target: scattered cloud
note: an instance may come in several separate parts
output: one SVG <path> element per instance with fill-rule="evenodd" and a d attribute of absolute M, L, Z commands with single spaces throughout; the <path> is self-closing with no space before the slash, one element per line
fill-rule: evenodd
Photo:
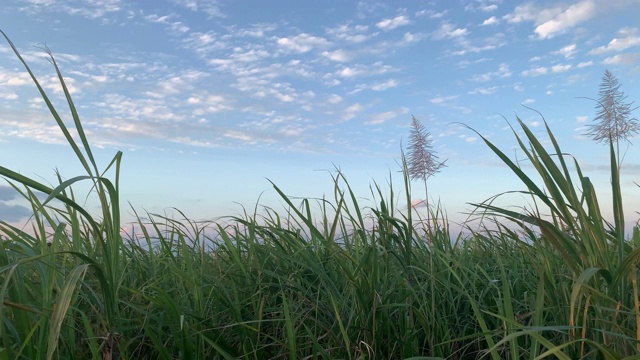
<path fill-rule="evenodd" d="M 497 89 L 496 85 L 491 87 L 479 87 L 472 90 L 468 92 L 468 94 L 475 95 L 475 94 L 488 95 L 495 93 L 495 92 Z"/>
<path fill-rule="evenodd" d="M 316 48 L 324 48 L 332 44 L 327 40 L 323 38 L 304 33 L 291 37 L 283 37 L 277 39 L 277 44 L 282 48 L 291 51 L 299 53 L 305 53 L 310 51 Z"/>
<path fill-rule="evenodd" d="M 604 59 L 603 64 L 609 65 L 613 64 L 618 65 L 631 65 L 640 63 L 640 53 L 626 53 L 624 54 L 620 54 L 610 57 Z"/>
<path fill-rule="evenodd" d="M 515 24 L 523 22 L 533 22 L 535 26 L 534 32 L 540 39 L 547 39 L 564 32 L 590 19 L 595 16 L 597 12 L 597 8 L 595 0 L 581 0 L 567 7 L 559 4 L 544 8 L 539 7 L 535 4 L 530 2 L 516 6 L 515 10 L 502 18 L 509 23 Z"/>
<path fill-rule="evenodd" d="M 402 41 L 404 44 L 409 43 L 417 42 L 423 39 L 425 35 L 417 33 L 406 32 L 403 37 Z"/>
<path fill-rule="evenodd" d="M 521 74 L 526 77 L 534 76 L 538 76 L 546 74 L 549 72 L 547 68 L 545 67 L 537 67 L 527 70 L 523 71 Z"/>
<path fill-rule="evenodd" d="M 556 33 L 560 33 L 581 23 L 595 16 L 596 12 L 595 0 L 583 0 L 572 5 L 549 20 L 537 26 L 534 31 L 542 38 L 552 38 Z"/>
<path fill-rule="evenodd" d="M 376 28 L 377 27 L 383 30 L 391 30 L 399 27 L 409 25 L 410 21 L 406 16 L 402 15 L 401 15 L 394 18 L 381 20 L 381 21 L 376 24 Z"/>
<path fill-rule="evenodd" d="M 572 44 L 565 46 L 558 50 L 553 53 L 558 54 L 568 59 L 569 59 L 573 58 L 576 52 L 576 44 Z"/>
<path fill-rule="evenodd" d="M 368 34 L 369 27 L 365 25 L 357 25 L 353 26 L 347 25 L 341 25 L 339 26 L 325 29 L 325 32 L 330 36 L 337 40 L 344 41 L 350 43 L 361 43 L 371 38 L 372 37 L 376 36 L 376 33 Z"/>
<path fill-rule="evenodd" d="M 577 115 L 576 120 L 579 123 L 583 123 L 588 121 L 589 117 L 587 116 L 578 116 Z"/>
<path fill-rule="evenodd" d="M 638 32 L 638 28 L 634 28 L 626 27 L 618 30 L 618 36 L 610 41 L 607 45 L 598 47 L 588 52 L 591 55 L 595 55 L 604 54 L 610 52 L 617 52 L 628 49 L 628 48 L 638 46 L 640 45 L 640 35 Z"/>
<path fill-rule="evenodd" d="M 359 103 L 354 103 L 346 108 L 343 112 L 342 117 L 341 115 L 341 120 L 346 121 L 350 120 L 354 118 L 364 110 L 364 106 Z"/>
<path fill-rule="evenodd" d="M 389 79 L 389 80 L 384 82 L 378 83 L 376 83 L 371 86 L 371 90 L 378 91 L 383 91 L 388 89 L 397 87 L 399 84 L 397 80 L 393 79 Z"/>
<path fill-rule="evenodd" d="M 573 65 L 569 64 L 558 64 L 551 67 L 551 71 L 554 73 L 558 73 L 565 72 L 571 69 Z"/>
<path fill-rule="evenodd" d="M 79 16 L 90 19 L 104 19 L 106 16 L 124 11 L 127 5 L 124 0 L 93 0 L 89 1 L 71 0 L 22 0 L 23 5 L 18 10 L 30 13 L 38 13 L 46 11 L 52 11 L 64 13 L 71 16 Z"/>
<path fill-rule="evenodd" d="M 474 0 L 467 5 L 465 7 L 465 11 L 473 11 L 492 12 L 497 10 L 499 6 L 495 3 L 500 1 L 475 0 Z"/>
<path fill-rule="evenodd" d="M 585 62 L 581 62 L 577 64 L 577 68 L 582 68 L 586 67 L 591 66 L 594 64 L 593 61 L 587 61 Z"/>
<path fill-rule="evenodd" d="M 407 108 L 403 108 L 397 111 L 389 111 L 372 115 L 365 121 L 365 125 L 378 125 L 394 119 L 401 115 L 407 114 L 409 110 Z"/>
<path fill-rule="evenodd" d="M 426 9 L 418 11 L 415 14 L 416 17 L 421 17 L 425 16 L 430 18 L 433 19 L 439 19 L 444 17 L 448 12 L 447 10 L 444 10 L 440 12 L 435 11 L 431 9 Z"/>
<path fill-rule="evenodd" d="M 448 22 L 443 22 L 437 30 L 431 35 L 434 40 L 441 40 L 449 38 L 453 38 L 462 37 L 469 33 L 466 28 L 459 28 L 452 24 Z"/>
<path fill-rule="evenodd" d="M 429 101 L 434 104 L 439 105 L 445 104 L 450 102 L 458 98 L 458 96 L 457 95 L 453 95 L 451 96 L 440 96 L 430 99 Z"/>
<path fill-rule="evenodd" d="M 176 4 L 180 6 L 184 7 L 194 12 L 202 12 L 212 17 L 218 17 L 222 18 L 226 17 L 222 11 L 218 0 L 171 0 Z"/>
<path fill-rule="evenodd" d="M 331 60 L 338 62 L 346 62 L 351 61 L 353 57 L 352 54 L 347 51 L 342 49 L 337 49 L 339 50 L 331 51 L 323 51 L 322 55 Z"/>
<path fill-rule="evenodd" d="M 472 76 L 471 80 L 477 82 L 487 82 L 493 80 L 497 78 L 506 78 L 511 77 L 512 73 L 509 68 L 509 65 L 505 63 L 501 63 L 498 70 L 485 73 L 479 74 Z"/>
<path fill-rule="evenodd" d="M 481 26 L 495 25 L 499 24 L 500 21 L 495 17 L 497 16 L 491 16 L 491 17 L 484 20 L 481 24 Z"/>
<path fill-rule="evenodd" d="M 382 61 L 378 61 L 370 65 L 359 64 L 355 64 L 351 66 L 345 66 L 336 72 L 336 75 L 341 78 L 353 78 L 365 76 L 381 75 L 397 71 L 397 69 L 389 65 L 385 65 Z"/>

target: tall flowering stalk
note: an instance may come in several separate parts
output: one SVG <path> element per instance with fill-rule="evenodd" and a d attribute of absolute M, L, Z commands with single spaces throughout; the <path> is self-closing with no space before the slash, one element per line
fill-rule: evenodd
<path fill-rule="evenodd" d="M 617 166 L 619 171 L 621 160 L 619 146 L 620 140 L 629 141 L 629 137 L 637 134 L 640 129 L 637 119 L 631 116 L 633 102 L 626 103 L 627 96 L 620 89 L 620 85 L 617 78 L 608 70 L 606 70 L 600 85 L 599 98 L 597 101 L 597 113 L 594 119 L 594 124 L 590 126 L 587 135 L 597 142 L 609 143 L 616 146 L 615 147 L 618 158 Z"/>
<path fill-rule="evenodd" d="M 446 160 L 441 162 L 438 158 L 432 144 L 431 135 L 420 121 L 413 115 L 410 133 L 409 142 L 407 149 L 407 162 L 410 179 L 415 180 L 422 180 L 425 188 L 425 205 L 427 209 L 427 224 L 429 232 L 429 238 L 431 235 L 430 212 L 428 186 L 427 182 L 428 178 L 441 171 L 445 164 Z"/>
<path fill-rule="evenodd" d="M 606 70 L 601 83 L 596 107 L 597 113 L 587 135 L 597 142 L 609 143 L 611 158 L 611 179 L 613 199 L 613 208 L 615 224 L 614 232 L 618 243 L 618 252 L 619 262 L 623 263 L 625 259 L 625 225 L 620 182 L 620 171 L 622 159 L 620 152 L 620 140 L 630 142 L 629 138 L 638 133 L 639 129 L 638 120 L 631 116 L 633 102 L 626 102 L 627 97 L 620 89 L 620 85 L 617 78 L 608 70 Z M 625 282 L 620 282 L 620 296 L 623 305 L 627 305 L 626 297 L 627 287 Z M 634 299 L 636 311 L 640 308 L 637 295 L 637 288 L 634 288 Z M 630 275 L 632 283 L 636 284 L 636 274 L 633 270 Z M 636 319 L 640 325 L 640 317 L 637 313 Z M 640 340 L 640 326 L 637 336 Z"/>

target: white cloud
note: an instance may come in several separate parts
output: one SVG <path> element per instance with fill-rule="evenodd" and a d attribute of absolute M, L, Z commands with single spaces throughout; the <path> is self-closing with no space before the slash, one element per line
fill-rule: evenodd
<path fill-rule="evenodd" d="M 208 15 L 212 17 L 225 17 L 225 14 L 222 12 L 217 0 L 173 0 L 173 2 L 190 10 L 196 12 L 203 12 Z"/>
<path fill-rule="evenodd" d="M 491 87 L 485 88 L 481 87 L 475 88 L 474 90 L 467 92 L 472 95 L 478 94 L 485 95 L 487 95 L 494 94 L 497 89 L 496 85 Z"/>
<path fill-rule="evenodd" d="M 481 82 L 486 82 L 496 78 L 504 78 L 511 77 L 512 73 L 509 68 L 509 65 L 505 63 L 501 63 L 498 70 L 481 74 L 474 75 L 471 79 L 472 81 Z"/>
<path fill-rule="evenodd" d="M 626 53 L 624 54 L 620 54 L 607 58 L 603 60 L 603 64 L 607 64 L 608 65 L 612 64 L 619 65 L 629 65 L 638 64 L 640 61 L 640 53 Z"/>
<path fill-rule="evenodd" d="M 576 120 L 578 123 L 582 123 L 586 122 L 589 118 L 588 116 L 578 116 L 577 115 Z"/>
<path fill-rule="evenodd" d="M 566 59 L 570 59 L 573 58 L 573 57 L 576 52 L 576 44 L 572 44 L 563 47 L 554 53 L 558 54 L 566 58 Z"/>
<path fill-rule="evenodd" d="M 577 67 L 579 68 L 583 68 L 586 67 L 591 66 L 593 65 L 593 61 L 589 61 L 585 62 L 582 62 L 578 63 Z"/>
<path fill-rule="evenodd" d="M 456 95 L 452 95 L 454 96 L 440 96 L 430 99 L 430 102 L 437 105 L 442 105 L 450 102 L 453 100 L 457 99 L 459 97 Z"/>
<path fill-rule="evenodd" d="M 432 36 L 434 40 L 441 40 L 447 38 L 456 38 L 465 36 L 470 32 L 465 28 L 457 28 L 452 24 L 448 22 L 443 22 L 438 29 L 434 32 Z"/>
<path fill-rule="evenodd" d="M 341 102 L 343 100 L 342 97 L 336 94 L 331 94 L 328 98 L 328 102 L 332 104 L 336 104 Z"/>
<path fill-rule="evenodd" d="M 334 28 L 328 28 L 325 30 L 327 34 L 339 40 L 346 41 L 350 43 L 360 43 L 365 41 L 371 37 L 376 35 L 376 33 L 372 34 L 367 34 L 369 28 L 365 25 L 357 25 L 353 26 L 345 25 L 341 25 Z"/>
<path fill-rule="evenodd" d="M 590 51 L 589 54 L 595 55 L 596 54 L 604 54 L 602 53 L 621 51 L 631 47 L 638 46 L 640 45 L 640 36 L 637 28 L 631 28 L 630 27 L 619 29 L 617 37 L 613 39 L 605 46 L 601 46 Z"/>
<path fill-rule="evenodd" d="M 13 100 L 18 99 L 18 95 L 16 93 L 12 92 L 8 92 L 2 91 L 4 92 L 0 92 L 0 99 L 7 100 Z"/>
<path fill-rule="evenodd" d="M 377 83 L 371 86 L 371 90 L 378 91 L 383 91 L 388 89 L 398 87 L 398 83 L 396 79 L 391 79 L 389 80 L 381 83 Z"/>
<path fill-rule="evenodd" d="M 553 18 L 537 26 L 534 31 L 542 38 L 552 38 L 556 33 L 560 33 L 581 23 L 595 16 L 596 12 L 596 6 L 594 0 L 582 0 L 568 8 Z"/>
<path fill-rule="evenodd" d="M 498 5 L 494 4 L 495 1 L 475 0 L 477 1 L 472 2 L 466 6 L 465 7 L 465 11 L 473 11 L 492 12 L 498 9 Z"/>
<path fill-rule="evenodd" d="M 352 59 L 352 55 L 348 52 L 344 50 L 340 49 L 333 51 L 323 51 L 322 55 L 331 60 L 338 62 L 347 62 L 351 60 Z"/>
<path fill-rule="evenodd" d="M 558 64 L 551 67 L 551 71 L 554 73 L 558 73 L 565 72 L 571 69 L 572 65 L 570 64 Z"/>
<path fill-rule="evenodd" d="M 409 43 L 416 42 L 420 41 L 423 37 L 423 35 L 409 32 L 408 32 L 404 34 L 402 42 L 405 43 Z"/>
<path fill-rule="evenodd" d="M 426 16 L 432 19 L 442 18 L 446 15 L 448 11 L 446 10 L 445 10 L 441 12 L 437 12 L 433 10 L 429 9 L 425 9 L 419 11 L 415 13 L 415 16 L 418 17 Z"/>
<path fill-rule="evenodd" d="M 388 73 L 397 71 L 397 69 L 389 65 L 385 65 L 380 61 L 378 61 L 370 65 L 356 64 L 352 66 L 348 66 L 344 67 L 336 72 L 336 76 L 344 78 L 353 78 L 361 76 L 367 76 L 380 75 Z"/>
<path fill-rule="evenodd" d="M 383 30 L 390 30 L 403 26 L 410 24 L 410 20 L 405 16 L 403 14 L 392 19 L 385 19 L 377 23 L 376 26 L 377 27 Z"/>
<path fill-rule="evenodd" d="M 361 112 L 365 109 L 364 108 L 360 103 L 354 103 L 345 109 L 343 114 L 341 118 L 344 121 L 350 120 L 354 118 Z"/>
<path fill-rule="evenodd" d="M 523 105 L 527 105 L 535 103 L 536 100 L 535 99 L 527 98 L 529 99 L 525 99 L 522 103 Z"/>
<path fill-rule="evenodd" d="M 551 38 L 592 18 L 599 12 L 598 5 L 595 0 L 579 0 L 579 1 L 567 7 L 559 4 L 544 8 L 539 7 L 531 2 L 516 6 L 513 12 L 502 17 L 509 23 L 533 22 L 535 26 L 534 32 L 539 38 L 544 39 Z M 609 6 L 602 2 L 604 9 Z"/>
<path fill-rule="evenodd" d="M 499 24 L 499 20 L 494 16 L 491 16 L 491 17 L 484 20 L 481 25 L 482 26 L 494 25 Z"/>
<path fill-rule="evenodd" d="M 545 67 L 535 67 L 537 68 L 532 68 L 528 70 L 523 71 L 521 74 L 524 76 L 538 76 L 543 75 L 548 73 L 548 69 Z"/>
<path fill-rule="evenodd" d="M 331 43 L 327 40 L 321 37 L 314 36 L 304 33 L 303 33 L 293 37 L 285 37 L 277 39 L 277 44 L 283 48 L 292 51 L 300 53 L 305 53 L 310 51 L 316 48 L 323 48 L 329 46 Z"/>
<path fill-rule="evenodd" d="M 370 125 L 376 125 L 381 124 L 390 120 L 395 119 L 398 115 L 407 113 L 408 109 L 404 109 L 399 112 L 393 111 L 391 111 L 385 112 L 373 115 L 367 120 L 366 119 L 365 124 Z"/>

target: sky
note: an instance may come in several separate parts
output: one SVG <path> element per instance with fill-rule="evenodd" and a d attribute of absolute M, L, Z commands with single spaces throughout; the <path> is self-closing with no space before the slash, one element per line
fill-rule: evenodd
<path fill-rule="evenodd" d="M 372 198 L 370 188 L 374 182 L 387 189 L 389 181 L 401 188 L 400 155 L 408 140 L 412 115 L 418 118 L 431 134 L 433 148 L 447 166 L 429 180 L 429 198 L 441 202 L 452 222 L 463 222 L 474 204 L 500 193 L 524 188 L 471 128 L 517 159 L 523 158 L 508 124 L 516 124 L 518 116 L 544 140 L 544 116 L 564 151 L 575 156 L 584 172 L 595 182 L 606 214 L 610 200 L 607 147 L 584 136 L 596 113 L 595 100 L 604 71 L 609 69 L 619 80 L 629 101 L 640 101 L 640 0 L 507 1 L 503 0 L 413 1 L 291 1 L 160 0 L 152 1 L 99 0 L 4 0 L 0 12 L 0 27 L 18 48 L 68 122 L 70 118 L 45 47 L 49 48 L 60 66 L 100 165 L 105 168 L 117 151 L 122 151 L 121 200 L 124 214 L 136 211 L 163 214 L 176 207 L 193 219 L 211 219 L 242 214 L 243 206 L 251 212 L 257 203 L 278 209 L 283 206 L 270 180 L 292 198 L 333 196 L 332 174 L 339 168 L 364 205 Z M 56 168 L 65 179 L 82 174 L 82 170 L 28 76 L 4 40 L 0 44 L 0 165 L 50 184 L 56 183 Z M 640 154 L 632 144 L 627 150 L 622 169 L 623 192 L 628 220 L 635 221 L 640 207 Z M 17 223 L 30 213 L 13 190 L 0 183 L 0 218 Z M 416 203 L 425 198 L 423 184 L 414 181 L 412 197 Z M 527 201 L 520 195 L 502 200 L 511 206 Z"/>

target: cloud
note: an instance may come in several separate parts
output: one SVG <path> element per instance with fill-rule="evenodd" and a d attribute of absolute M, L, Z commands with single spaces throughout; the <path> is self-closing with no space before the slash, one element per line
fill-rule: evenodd
<path fill-rule="evenodd" d="M 557 51 L 553 52 L 562 56 L 563 56 L 567 59 L 569 59 L 573 58 L 573 57 L 576 52 L 576 44 L 572 44 L 563 47 Z"/>
<path fill-rule="evenodd" d="M 381 91 L 385 91 L 385 90 L 397 87 L 399 84 L 397 80 L 393 79 L 388 80 L 383 82 L 379 82 L 371 84 L 360 84 L 356 86 L 355 90 L 350 93 L 353 94 L 360 92 L 364 90 Z"/>
<path fill-rule="evenodd" d="M 17 199 L 19 195 L 17 191 L 13 188 L 9 186 L 5 186 L 3 185 L 1 186 L 0 187 L 0 201 L 8 201 L 12 200 Z"/>
<path fill-rule="evenodd" d="M 554 37 L 557 33 L 563 33 L 567 30 L 576 26 L 594 17 L 598 11 L 598 7 L 595 0 L 581 0 L 569 6 L 556 5 L 545 8 L 541 8 L 533 3 L 527 3 L 517 6 L 512 13 L 503 16 L 503 19 L 510 23 L 533 22 L 535 25 L 534 33 L 541 39 L 546 39 Z"/>
<path fill-rule="evenodd" d="M 486 19 L 481 23 L 481 27 L 482 26 L 494 25 L 499 24 L 499 20 L 494 16 L 491 17 Z"/>
<path fill-rule="evenodd" d="M 585 61 L 587 62 L 582 62 L 578 63 L 577 67 L 580 68 L 589 67 L 587 66 L 592 66 L 594 64 L 593 61 Z"/>
<path fill-rule="evenodd" d="M 443 22 L 437 30 L 431 35 L 434 40 L 440 40 L 448 38 L 456 38 L 466 36 L 470 32 L 465 28 L 457 28 L 452 24 L 448 22 Z"/>
<path fill-rule="evenodd" d="M 552 38 L 556 33 L 560 33 L 581 23 L 595 16 L 596 12 L 596 6 L 594 0 L 582 0 L 567 9 L 551 19 L 537 26 L 534 31 L 537 34 L 542 38 Z"/>
<path fill-rule="evenodd" d="M 640 36 L 637 28 L 632 28 L 628 27 L 618 30 L 617 37 L 613 39 L 605 46 L 601 46 L 590 51 L 589 50 L 589 54 L 594 55 L 603 54 L 609 52 L 617 52 L 636 46 L 640 46 Z"/>
<path fill-rule="evenodd" d="M 448 12 L 447 10 L 446 10 L 439 12 L 429 9 L 426 9 L 418 11 L 415 14 L 416 17 L 421 17 L 426 16 L 432 19 L 435 19 L 444 17 Z"/>
<path fill-rule="evenodd" d="M 53 11 L 65 13 L 71 16 L 79 16 L 91 19 L 103 18 L 110 14 L 120 12 L 125 10 L 126 4 L 124 0 L 87 0 L 83 1 L 65 0 L 23 0 L 24 6 L 19 8 L 20 11 L 24 11 L 30 13 L 37 13 L 43 11 Z"/>
<path fill-rule="evenodd" d="M 388 121 L 392 120 L 401 115 L 408 113 L 408 108 L 403 108 L 398 111 L 391 111 L 380 113 L 373 115 L 367 120 L 365 122 L 366 125 L 378 125 Z"/>
<path fill-rule="evenodd" d="M 569 64 L 558 64 L 551 67 L 551 71 L 554 73 L 558 73 L 565 72 L 571 69 L 573 65 Z"/>
<path fill-rule="evenodd" d="M 576 120 L 578 123 L 582 123 L 586 122 L 589 118 L 588 116 L 578 116 L 577 115 Z"/>
<path fill-rule="evenodd" d="M 388 73 L 397 71 L 397 69 L 389 65 L 385 65 L 380 60 L 370 65 L 357 64 L 350 66 L 346 66 L 337 71 L 336 74 L 338 77 L 345 78 L 354 78 L 364 76 L 370 76 L 386 74 Z"/>
<path fill-rule="evenodd" d="M 22 220 L 27 218 L 33 214 L 32 210 L 24 206 L 18 205 L 11 205 L 0 201 L 0 219 L 10 223 L 14 223 Z"/>
<path fill-rule="evenodd" d="M 465 11 L 473 11 L 492 12 L 498 9 L 498 5 L 494 4 L 495 1 L 475 0 L 477 1 L 472 2 L 466 6 L 465 7 Z"/>
<path fill-rule="evenodd" d="M 33 213 L 31 209 L 27 207 L 19 205 L 12 205 L 7 202 L 21 198 L 21 197 L 17 191 L 11 187 L 7 186 L 0 186 L 0 220 L 6 221 L 11 223 L 13 222 L 17 222 L 28 217 L 32 215 Z"/>
<path fill-rule="evenodd" d="M 377 27 L 383 30 L 390 30 L 403 26 L 410 24 L 410 20 L 405 16 L 403 14 L 392 19 L 386 19 L 382 20 L 376 24 L 376 28 Z"/>
<path fill-rule="evenodd" d="M 492 80 L 496 78 L 504 78 L 511 77 L 512 73 L 509 68 L 509 65 L 505 63 L 501 63 L 498 70 L 490 72 L 479 74 L 472 76 L 471 80 L 477 82 L 487 82 Z"/>
<path fill-rule="evenodd" d="M 222 18 L 226 16 L 222 11 L 219 5 L 217 0 L 173 0 L 174 3 L 195 12 L 203 12 L 208 15 L 212 17 L 220 17 Z"/>
<path fill-rule="evenodd" d="M 457 99 L 460 96 L 456 95 L 452 95 L 450 96 L 438 96 L 434 98 L 431 98 L 429 101 L 434 104 L 443 106 L 447 106 L 451 105 L 453 101 Z"/>
<path fill-rule="evenodd" d="M 339 50 L 331 51 L 325 51 L 321 54 L 332 61 L 341 62 L 347 62 L 351 60 L 353 56 L 348 52 L 342 49 L 337 49 Z"/>
<path fill-rule="evenodd" d="M 304 33 L 303 33 L 293 37 L 285 37 L 277 39 L 277 44 L 284 49 L 300 53 L 305 53 L 310 51 L 316 48 L 323 48 L 329 46 L 331 43 L 327 40 L 321 37 L 314 36 Z"/>
<path fill-rule="evenodd" d="M 461 56 L 465 55 L 469 53 L 477 53 L 481 52 L 495 49 L 504 46 L 506 43 L 506 36 L 502 33 L 495 33 L 494 35 L 484 38 L 470 40 L 463 36 L 455 38 L 456 43 L 463 49 L 459 50 L 453 51 L 451 53 L 452 55 Z"/>
<path fill-rule="evenodd" d="M 497 89 L 496 85 L 491 87 L 487 87 L 485 88 L 481 87 L 475 88 L 474 90 L 467 92 L 472 95 L 473 95 L 477 94 L 486 95 L 494 94 Z"/>
<path fill-rule="evenodd" d="M 390 80 L 380 83 L 373 84 L 370 88 L 375 91 L 383 91 L 388 89 L 397 87 L 398 85 L 398 81 L 394 79 L 388 79 Z"/>
<path fill-rule="evenodd" d="M 422 40 L 423 36 L 422 34 L 418 34 L 409 32 L 406 32 L 403 37 L 402 42 L 405 43 L 410 43 L 417 42 L 421 40 Z"/>
<path fill-rule="evenodd" d="M 346 121 L 350 120 L 354 118 L 361 112 L 365 109 L 364 108 L 360 103 L 354 103 L 346 108 L 343 112 L 342 117 L 341 115 L 341 120 Z"/>
<path fill-rule="evenodd" d="M 523 71 L 521 74 L 526 77 L 531 76 L 538 76 L 543 75 L 548 73 L 548 69 L 545 67 L 535 67 L 537 68 L 532 68 L 528 70 Z"/>
<path fill-rule="evenodd" d="M 640 61 L 640 53 L 628 53 L 624 54 L 620 54 L 610 57 L 604 59 L 602 63 L 608 65 L 614 64 L 615 65 L 629 65 L 638 64 Z"/>
<path fill-rule="evenodd" d="M 351 43 L 359 43 L 363 42 L 376 35 L 376 33 L 371 34 L 367 34 L 369 28 L 365 25 L 357 25 L 353 26 L 347 25 L 342 25 L 332 28 L 328 28 L 324 31 L 329 35 L 337 40 L 345 41 Z"/>

